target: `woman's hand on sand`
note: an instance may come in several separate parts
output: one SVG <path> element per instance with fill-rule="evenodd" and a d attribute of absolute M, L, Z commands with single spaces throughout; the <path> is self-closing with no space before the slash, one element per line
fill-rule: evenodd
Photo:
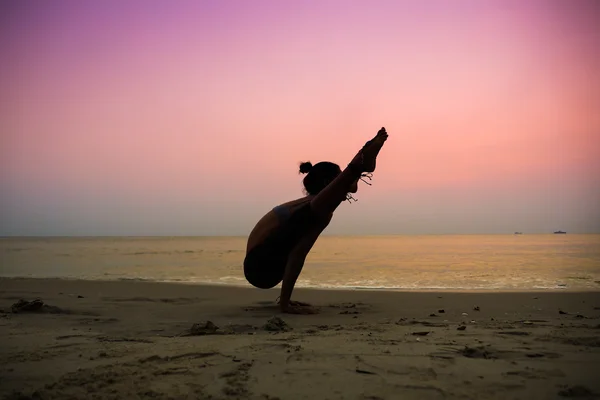
<path fill-rule="evenodd" d="M 308 303 L 297 301 L 289 300 L 288 304 L 292 306 L 308 307 L 312 307 L 312 305 Z M 281 304 L 280 297 L 280 295 L 276 300 L 277 305 L 278 304 Z"/>
<path fill-rule="evenodd" d="M 306 315 L 311 314 L 315 314 L 319 313 L 318 309 L 308 306 L 295 306 L 291 304 L 291 302 L 286 306 L 281 306 L 281 310 L 283 313 L 294 314 L 301 314 Z"/>
<path fill-rule="evenodd" d="M 312 307 L 312 305 L 308 303 L 297 301 L 290 300 L 289 304 L 292 306 L 308 307 Z"/>

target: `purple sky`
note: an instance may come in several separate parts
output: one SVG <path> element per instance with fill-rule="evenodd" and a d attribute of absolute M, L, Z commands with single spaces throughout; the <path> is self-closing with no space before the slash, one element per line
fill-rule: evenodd
<path fill-rule="evenodd" d="M 372 187 L 360 188 L 358 204 L 342 204 L 327 234 L 549 232 L 560 229 L 576 232 L 600 232 L 600 7 L 597 1 L 298 1 L 12 1 L 0 3 L 1 109 L 0 235 L 246 235 L 264 213 L 277 204 L 302 196 L 298 162 L 330 160 L 345 165 L 366 140 L 384 125 L 390 134 Z"/>

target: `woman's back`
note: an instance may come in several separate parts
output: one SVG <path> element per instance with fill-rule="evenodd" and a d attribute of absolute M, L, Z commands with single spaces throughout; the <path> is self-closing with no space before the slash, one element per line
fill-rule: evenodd
<path fill-rule="evenodd" d="M 247 246 L 247 253 L 257 245 L 261 243 L 276 229 L 289 218 L 292 213 L 304 205 L 310 202 L 313 196 L 307 196 L 278 205 L 261 218 L 251 232 L 248 239 Z"/>

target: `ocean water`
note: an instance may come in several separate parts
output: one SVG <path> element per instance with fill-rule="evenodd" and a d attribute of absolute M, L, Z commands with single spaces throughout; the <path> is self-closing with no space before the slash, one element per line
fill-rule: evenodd
<path fill-rule="evenodd" d="M 325 236 L 320 238 L 309 255 L 297 287 L 408 290 L 526 290 L 535 289 L 558 290 L 600 290 L 600 235 L 475 235 L 383 236 L 347 237 Z M 245 253 L 246 237 L 118 237 L 48 238 L 0 238 L 0 277 L 51 277 L 71 279 L 108 280 L 141 280 L 175 282 L 197 282 L 243 286 L 250 286 L 244 278 L 242 265 Z"/>

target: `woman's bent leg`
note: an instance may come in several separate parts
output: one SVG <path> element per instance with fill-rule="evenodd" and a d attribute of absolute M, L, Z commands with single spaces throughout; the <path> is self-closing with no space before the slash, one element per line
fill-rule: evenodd
<path fill-rule="evenodd" d="M 265 242 L 257 246 L 248 252 L 244 261 L 244 274 L 249 283 L 258 288 L 269 289 L 280 283 L 283 279 L 289 256 L 292 250 L 300 240 L 316 222 L 318 218 L 312 212 L 310 203 L 307 203 L 292 214 L 289 219 L 266 239 Z"/>

